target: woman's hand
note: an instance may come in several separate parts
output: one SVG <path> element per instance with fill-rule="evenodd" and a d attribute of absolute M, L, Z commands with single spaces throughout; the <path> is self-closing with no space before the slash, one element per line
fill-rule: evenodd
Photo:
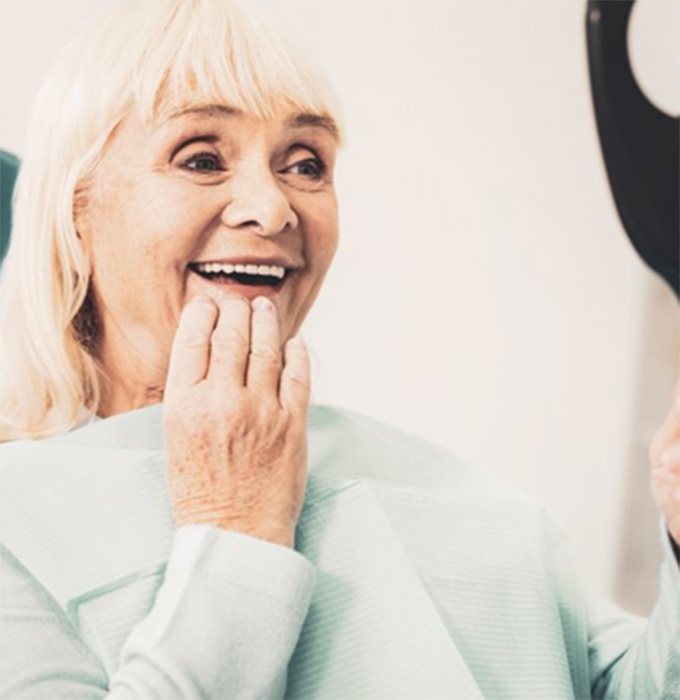
<path fill-rule="evenodd" d="M 276 307 L 262 296 L 250 303 L 242 297 L 226 296 L 217 304 L 207 297 L 195 298 L 185 306 L 174 339 L 164 397 L 164 424 L 168 463 L 168 478 L 175 519 L 178 525 L 204 523 L 238 531 L 291 547 L 304 496 L 307 470 L 307 417 L 310 389 L 309 357 L 301 340 L 292 339 L 287 342 L 282 358 Z"/>
<path fill-rule="evenodd" d="M 652 466 L 651 477 L 651 487 L 652 493 L 658 505 L 665 517 L 668 530 L 675 541 L 680 547 L 680 383 L 675 392 L 673 404 L 666 419 L 655 435 L 651 443 L 649 452 L 650 462 Z"/>

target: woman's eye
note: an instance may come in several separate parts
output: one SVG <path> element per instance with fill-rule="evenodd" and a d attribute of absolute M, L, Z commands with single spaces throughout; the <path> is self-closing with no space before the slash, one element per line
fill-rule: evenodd
<path fill-rule="evenodd" d="M 222 170 L 220 160 L 214 153 L 202 152 L 192 156 L 183 162 L 183 167 L 189 170 L 199 172 L 217 172 Z"/>
<path fill-rule="evenodd" d="M 313 180 L 318 180 L 322 178 L 325 172 L 325 164 L 318 158 L 310 158 L 298 162 L 289 167 L 284 171 L 287 173 L 298 174 Z"/>

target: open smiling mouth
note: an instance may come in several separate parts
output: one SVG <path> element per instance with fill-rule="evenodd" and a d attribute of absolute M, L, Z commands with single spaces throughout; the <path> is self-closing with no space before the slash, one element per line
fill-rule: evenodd
<path fill-rule="evenodd" d="M 276 289 L 282 286 L 290 271 L 282 266 L 274 265 L 233 264 L 209 263 L 190 263 L 188 268 L 205 279 L 215 283 L 227 285 L 231 284 L 258 287 L 268 287 L 272 289 Z"/>

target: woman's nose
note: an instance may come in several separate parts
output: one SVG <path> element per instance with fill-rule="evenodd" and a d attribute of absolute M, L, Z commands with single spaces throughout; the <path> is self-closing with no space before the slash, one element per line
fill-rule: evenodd
<path fill-rule="evenodd" d="M 253 173 L 233 178 L 230 182 L 230 197 L 221 217 L 225 225 L 232 229 L 248 227 L 256 228 L 259 235 L 275 235 L 289 228 L 294 230 L 298 225 L 298 218 L 289 201 L 271 173 L 257 175 Z"/>

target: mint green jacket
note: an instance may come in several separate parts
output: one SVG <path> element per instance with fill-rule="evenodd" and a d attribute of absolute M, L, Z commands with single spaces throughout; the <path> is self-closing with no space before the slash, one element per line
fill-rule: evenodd
<path fill-rule="evenodd" d="M 165 477 L 161 405 L 101 420 L 50 440 L 13 442 L 0 446 L 0 523 L 2 599 L 0 603 L 0 698 L 235 698 L 414 699 L 447 698 L 530 699 L 633 698 L 643 700 L 680 698 L 680 573 L 662 527 L 658 542 L 664 553 L 658 602 L 648 621 L 627 614 L 610 604 L 585 596 L 569 565 L 565 541 L 540 507 L 485 472 L 420 439 L 353 412 L 321 406 L 311 407 L 309 426 L 310 477 L 294 551 L 249 536 L 206 526 L 173 526 Z"/>

